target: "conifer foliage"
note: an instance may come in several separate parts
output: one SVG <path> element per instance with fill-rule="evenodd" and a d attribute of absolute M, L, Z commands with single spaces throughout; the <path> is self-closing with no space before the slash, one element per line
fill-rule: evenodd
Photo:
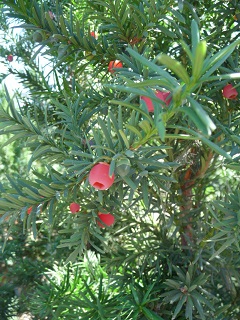
<path fill-rule="evenodd" d="M 25 31 L 13 43 L 1 47 L 1 56 L 9 73 L 15 74 L 28 93 L 11 96 L 5 87 L 7 106 L 0 106 L 0 134 L 11 136 L 4 146 L 16 142 L 29 153 L 28 174 L 8 176 L 8 181 L 1 186 L 0 219 L 2 224 L 8 223 L 8 235 L 19 218 L 25 231 L 37 241 L 42 229 L 49 229 L 49 237 L 59 237 L 58 250 L 68 252 L 65 266 L 47 276 L 33 296 L 30 305 L 37 319 L 190 319 L 235 319 L 240 312 L 239 242 L 240 238 L 240 199 L 239 186 L 240 122 L 239 47 L 240 5 L 238 1 L 132 0 L 39 1 L 27 0 L 3 0 L 1 7 L 5 20 L 1 29 L 7 29 L 10 22 Z M 50 69 L 48 73 L 41 65 L 42 58 Z"/>

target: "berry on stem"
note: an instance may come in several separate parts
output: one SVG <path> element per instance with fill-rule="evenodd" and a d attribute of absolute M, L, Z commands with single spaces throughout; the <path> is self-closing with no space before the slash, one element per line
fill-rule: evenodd
<path fill-rule="evenodd" d="M 77 203 L 74 202 L 69 205 L 69 207 L 72 214 L 73 212 L 73 214 L 80 211 L 80 205 Z"/>
<path fill-rule="evenodd" d="M 30 214 L 32 211 L 33 207 L 32 206 L 27 209 L 27 214 Z"/>
<path fill-rule="evenodd" d="M 169 105 L 171 101 L 171 97 L 168 96 L 171 94 L 169 91 L 164 92 L 164 91 L 157 90 L 155 93 L 156 97 L 158 98 L 166 104 L 166 106 L 170 106 Z M 148 97 L 144 96 L 141 96 L 140 99 L 144 101 L 145 101 L 147 108 L 149 112 L 154 112 L 154 108 L 152 99 Z"/>
<path fill-rule="evenodd" d="M 98 38 L 96 37 L 98 37 L 96 32 L 95 31 L 91 31 L 90 34 L 90 35 L 96 39 Z"/>
<path fill-rule="evenodd" d="M 108 67 L 108 71 L 113 74 L 114 72 L 115 74 L 115 70 L 112 69 L 117 68 L 122 68 L 123 66 L 122 62 L 120 60 L 116 60 L 114 61 L 110 61 Z"/>
<path fill-rule="evenodd" d="M 11 54 L 10 53 L 7 57 L 8 62 L 12 62 L 13 60 L 13 55 Z"/>
<path fill-rule="evenodd" d="M 110 166 L 109 164 L 104 162 L 101 162 L 97 164 L 90 170 L 89 177 L 89 181 L 90 185 L 99 190 L 105 190 L 112 186 L 112 185 L 114 182 L 115 177 L 114 174 L 111 176 L 109 174 Z"/>
<path fill-rule="evenodd" d="M 110 226 L 114 224 L 115 219 L 113 215 L 109 213 L 104 213 L 98 212 L 98 218 L 105 224 L 103 224 L 99 221 L 97 221 L 99 227 L 104 228 L 105 228 L 105 225 Z"/>
<path fill-rule="evenodd" d="M 238 93 L 237 91 L 233 86 L 232 84 L 228 84 L 223 88 L 222 92 L 223 96 L 228 99 L 232 100 L 236 99 L 237 95 L 238 97 Z"/>

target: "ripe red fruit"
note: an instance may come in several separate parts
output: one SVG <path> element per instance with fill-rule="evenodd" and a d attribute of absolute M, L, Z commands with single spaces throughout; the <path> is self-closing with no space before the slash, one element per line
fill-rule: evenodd
<path fill-rule="evenodd" d="M 154 112 L 154 108 L 153 103 L 151 99 L 152 98 L 150 98 L 146 96 L 141 96 L 140 99 L 144 101 L 145 101 L 147 108 L 149 112 Z"/>
<path fill-rule="evenodd" d="M 157 98 L 158 98 L 166 104 L 166 106 L 170 106 L 169 105 L 171 101 L 171 97 L 168 96 L 171 94 L 169 91 L 164 92 L 159 90 L 157 90 L 155 94 Z M 140 99 L 145 101 L 147 108 L 149 112 L 154 112 L 154 108 L 153 103 L 151 98 L 145 96 L 141 96 Z"/>
<path fill-rule="evenodd" d="M 99 227 L 104 228 L 105 228 L 105 225 L 104 224 L 108 225 L 106 226 L 110 226 L 114 224 L 115 219 L 113 215 L 109 213 L 103 214 L 105 213 L 98 212 L 98 218 L 104 223 L 103 225 L 100 221 L 97 221 L 97 222 L 99 226 Z"/>
<path fill-rule="evenodd" d="M 32 207 L 32 206 L 27 209 L 27 214 L 30 214 L 31 213 L 33 208 Z"/>
<path fill-rule="evenodd" d="M 75 213 L 80 211 L 80 205 L 74 202 L 69 205 L 69 206 L 71 213 Z"/>
<path fill-rule="evenodd" d="M 97 39 L 97 33 L 96 35 L 95 31 L 91 31 L 90 34 L 90 35 L 96 39 Z"/>
<path fill-rule="evenodd" d="M 233 84 L 227 84 L 223 89 L 222 93 L 224 97 L 231 100 L 236 99 L 237 95 L 238 97 L 238 93 L 237 90 L 231 85 Z"/>
<path fill-rule="evenodd" d="M 114 174 L 111 176 L 109 175 L 110 165 L 107 163 L 101 162 L 97 164 L 90 170 L 89 177 L 89 181 L 90 185 L 99 190 L 105 190 L 112 186 L 112 185 L 114 182 L 115 177 Z"/>
<path fill-rule="evenodd" d="M 10 62 L 14 61 L 13 60 L 13 55 L 11 54 L 7 56 L 7 60 Z"/>
<path fill-rule="evenodd" d="M 123 66 L 122 62 L 120 60 L 116 60 L 114 61 L 110 61 L 108 67 L 108 71 L 113 74 L 113 73 L 116 71 L 112 69 L 115 68 L 122 68 Z"/>
<path fill-rule="evenodd" d="M 156 96 L 161 100 L 164 102 L 165 102 L 165 103 L 168 107 L 171 102 L 171 97 L 169 97 L 171 93 L 172 92 L 167 91 L 165 92 L 157 90 L 156 92 Z"/>

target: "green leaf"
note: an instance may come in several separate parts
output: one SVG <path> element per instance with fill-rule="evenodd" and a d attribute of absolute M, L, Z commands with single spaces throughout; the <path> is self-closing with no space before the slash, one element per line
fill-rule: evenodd
<path fill-rule="evenodd" d="M 208 135 L 208 132 L 205 125 L 202 121 L 198 116 L 195 111 L 189 107 L 185 106 L 184 106 L 180 108 L 179 107 L 179 111 L 181 111 L 185 113 L 191 120 L 196 126 L 198 130 L 202 132 L 206 135 Z"/>
<path fill-rule="evenodd" d="M 187 299 L 187 296 L 186 295 L 182 295 L 182 296 L 177 305 L 174 311 L 174 313 L 172 317 L 172 319 L 176 319 L 177 316 L 182 309 L 183 306 Z"/>
<path fill-rule="evenodd" d="M 130 81 L 127 79 L 126 78 L 127 84 L 127 86 L 130 88 L 142 88 L 144 89 L 148 87 L 156 87 L 154 86 L 164 87 L 171 90 L 172 86 L 169 86 L 169 82 L 165 80 L 165 79 L 158 76 L 156 76 L 151 79 L 143 80 L 140 82 L 136 82 Z M 136 91 L 129 90 L 129 92 L 137 93 L 141 95 L 143 94 L 142 92 L 138 91 L 134 92 Z"/>
<path fill-rule="evenodd" d="M 62 34 L 66 37 L 68 38 L 69 37 L 69 33 L 66 27 L 65 22 L 65 21 L 62 15 L 60 16 L 59 17 L 59 23 L 61 30 Z"/>
<path fill-rule="evenodd" d="M 163 303 L 164 301 L 164 303 L 168 303 L 170 302 L 171 304 L 178 300 L 179 300 L 182 295 L 182 292 L 179 290 L 180 286 L 180 284 L 178 288 L 178 289 L 171 290 L 164 293 L 160 295 L 160 297 L 164 297 Z"/>
<path fill-rule="evenodd" d="M 173 32 L 169 30 L 170 29 L 166 27 L 161 25 L 158 25 L 157 29 L 159 30 L 164 34 L 170 38 L 175 39 L 177 37 L 176 33 Z"/>
<path fill-rule="evenodd" d="M 148 121 L 146 120 L 142 120 L 139 124 L 139 128 L 140 126 L 142 130 L 143 128 L 143 131 L 147 134 L 151 133 L 152 129 Z"/>
<path fill-rule="evenodd" d="M 115 117 L 112 111 L 109 111 L 109 116 L 111 120 L 116 133 L 117 134 L 120 147 L 120 150 L 124 150 L 125 149 L 124 146 L 122 137 L 119 131 L 120 130 L 120 126 L 117 119 Z"/>
<path fill-rule="evenodd" d="M 31 225 L 32 229 L 33 237 L 36 241 L 37 237 L 37 233 L 36 220 L 36 206 L 35 209 L 35 213 L 34 211 L 34 207 L 31 213 L 32 223 L 32 227 Z"/>
<path fill-rule="evenodd" d="M 41 12 L 38 6 L 35 5 L 35 7 L 32 7 L 32 14 L 35 20 L 37 25 L 41 26 L 42 25 L 41 16 Z"/>
<path fill-rule="evenodd" d="M 176 281 L 171 279 L 167 279 L 166 282 L 167 285 L 175 289 L 179 289 L 180 285 L 179 282 Z"/>
<path fill-rule="evenodd" d="M 192 319 L 193 306 L 193 302 L 191 296 L 189 295 L 187 299 L 186 307 L 185 311 L 185 315 L 186 319 L 192 320 L 193 318 Z"/>
<path fill-rule="evenodd" d="M 126 176 L 121 178 L 129 185 L 131 189 L 136 190 L 137 189 L 137 185 L 132 181 L 130 177 Z"/>
<path fill-rule="evenodd" d="M 79 254 L 79 247 L 77 247 L 69 256 L 66 261 L 66 263 L 71 262 L 69 261 L 74 262 L 75 262 Z"/>
<path fill-rule="evenodd" d="M 3 199 L 0 199 L 0 208 L 2 208 L 7 210 L 14 209 L 18 209 L 19 211 L 20 207 L 18 204 L 11 203 Z"/>
<path fill-rule="evenodd" d="M 185 51 L 189 58 L 192 64 L 193 64 L 193 56 L 192 52 L 190 48 L 185 41 L 181 40 L 180 39 L 180 43 L 184 51 Z"/>
<path fill-rule="evenodd" d="M 39 197 L 36 196 L 34 200 L 26 197 L 20 196 L 18 194 L 18 199 L 24 203 L 25 204 L 36 204 L 36 202 L 40 202 L 42 199 L 39 195 Z"/>
<path fill-rule="evenodd" d="M 180 12 L 182 12 L 184 6 L 183 1 L 184 0 L 178 0 L 178 7 Z"/>
<path fill-rule="evenodd" d="M 144 315 L 145 315 L 148 320 L 164 320 L 164 319 L 151 310 L 145 307 L 142 307 L 142 311 Z"/>
<path fill-rule="evenodd" d="M 207 82 L 214 81 L 230 80 L 229 81 L 236 79 L 240 79 L 240 72 L 237 73 L 231 73 L 218 75 L 209 77 L 206 79 L 205 80 L 205 76 L 199 80 L 202 82 L 203 81 Z"/>
<path fill-rule="evenodd" d="M 53 224 L 53 214 L 55 209 L 56 203 L 56 199 L 55 197 L 51 199 L 49 204 L 48 211 L 48 221 L 51 227 Z"/>
<path fill-rule="evenodd" d="M 175 10 L 170 7 L 168 7 L 168 9 L 178 21 L 184 24 L 186 23 L 186 21 L 183 15 L 178 12 L 181 11 L 183 9 L 183 5 L 182 1 L 178 1 L 179 11 L 177 10 Z"/>
<path fill-rule="evenodd" d="M 173 265 L 173 267 L 179 278 L 184 284 L 185 281 L 185 274 L 180 267 L 176 266 Z"/>
<path fill-rule="evenodd" d="M 225 242 L 224 243 L 219 249 L 215 252 L 214 253 L 210 258 L 209 260 L 213 260 L 214 258 L 218 256 L 225 250 L 229 247 L 236 241 L 235 238 L 232 237 L 230 238 Z"/>
<path fill-rule="evenodd" d="M 134 287 L 133 284 L 130 284 L 130 288 L 132 293 L 132 295 L 136 303 L 136 305 L 139 305 L 140 303 L 138 295 L 138 293 Z"/>
<path fill-rule="evenodd" d="M 123 130 L 119 130 L 119 135 L 120 133 L 121 137 L 123 140 L 127 149 L 129 149 L 130 148 L 130 144 L 129 143 L 126 135 Z"/>
<path fill-rule="evenodd" d="M 142 179 L 142 183 L 141 185 L 142 189 L 143 201 L 146 208 L 150 207 L 149 206 L 149 196 L 148 183 L 146 178 L 145 177 Z"/>
<path fill-rule="evenodd" d="M 197 45 L 196 49 L 195 54 L 193 57 L 193 68 L 192 72 L 193 80 L 196 82 L 199 78 L 203 72 L 203 67 L 204 59 L 206 55 L 207 50 L 207 46 L 206 41 L 200 41 Z"/>
<path fill-rule="evenodd" d="M 191 33 L 192 49 L 193 55 L 194 57 L 198 46 L 198 44 L 200 40 L 200 36 L 199 32 L 198 23 L 197 24 L 196 20 L 192 20 L 191 25 Z"/>
<path fill-rule="evenodd" d="M 140 140 L 143 138 L 141 132 L 135 127 L 129 124 L 126 124 L 126 128 L 133 132 L 136 136 L 138 136 Z"/>
<path fill-rule="evenodd" d="M 112 176 L 114 172 L 116 164 L 116 160 L 114 159 L 113 158 L 110 164 L 109 172 L 109 176 Z"/>
<path fill-rule="evenodd" d="M 204 311 L 201 304 L 200 303 L 198 299 L 196 299 L 193 295 L 192 298 L 194 306 L 197 310 L 202 320 L 205 320 L 206 318 L 204 314 Z"/>
<path fill-rule="evenodd" d="M 161 112 L 160 112 L 157 114 L 156 115 L 157 109 L 155 105 L 154 109 L 155 121 L 156 128 L 157 128 L 160 139 L 164 142 L 165 140 L 166 128 L 162 118 L 163 113 Z"/>
<path fill-rule="evenodd" d="M 12 195 L 5 193 L 4 196 L 4 198 L 11 202 L 12 203 L 14 203 L 19 206 L 19 208 L 23 207 L 25 203 L 20 200 L 18 195 Z"/>
<path fill-rule="evenodd" d="M 206 112 L 197 101 L 190 97 L 188 97 L 188 101 L 190 102 L 191 106 L 196 114 L 198 118 L 203 124 L 205 128 L 203 131 L 204 134 L 208 135 L 212 134 L 210 133 L 216 129 L 216 127 L 215 125 L 209 116 Z"/>
<path fill-rule="evenodd" d="M 200 140 L 207 145 L 214 151 L 218 154 L 222 156 L 227 159 L 232 159 L 230 155 L 221 148 L 219 146 L 208 139 L 206 137 L 199 135 Z"/>
<path fill-rule="evenodd" d="M 230 163 L 226 164 L 226 167 L 232 170 L 240 171 L 240 163 L 232 162 L 234 163 Z"/>
<path fill-rule="evenodd" d="M 200 292 L 195 291 L 193 292 L 192 293 L 192 298 L 194 297 L 195 299 L 199 301 L 199 303 L 202 302 L 202 303 L 207 305 L 212 311 L 215 311 L 215 309 L 211 302 L 210 301 L 209 296 L 210 296 L 210 293 L 208 293 L 209 295 L 208 297 L 206 297 L 202 294 L 198 293 Z M 214 298 L 215 298 L 212 294 L 211 296 Z M 205 289 L 204 291 L 206 292 Z"/>
<path fill-rule="evenodd" d="M 224 305 L 220 307 L 216 310 L 215 311 L 215 316 L 217 317 L 221 316 L 226 313 L 227 310 L 230 309 L 231 309 L 232 305 L 231 303 Z"/>
<path fill-rule="evenodd" d="M 57 34 L 59 33 L 57 28 L 55 24 L 51 18 L 48 12 L 45 12 L 45 17 L 47 21 L 51 31 L 53 34 Z"/>
<path fill-rule="evenodd" d="M 99 117 L 98 118 L 98 122 L 101 128 L 105 138 L 109 147 L 109 148 L 113 150 L 114 148 L 113 142 L 112 141 L 112 137 L 111 137 L 108 129 L 107 126 L 106 126 L 104 121 Z"/>
<path fill-rule="evenodd" d="M 187 84 L 189 84 L 190 83 L 190 79 L 186 70 L 181 63 L 172 58 L 165 54 L 161 54 L 157 57 L 157 61 L 164 65 L 174 73 Z"/>
<path fill-rule="evenodd" d="M 137 112 L 141 113 L 144 117 L 144 118 L 148 119 L 151 124 L 153 124 L 153 120 L 151 116 L 146 112 L 140 109 L 139 106 L 137 106 L 128 102 L 119 100 L 120 101 L 116 100 L 110 100 L 109 103 L 116 104 L 122 106 L 124 106 L 128 108 L 136 111 Z"/>
<path fill-rule="evenodd" d="M 203 77 L 202 76 L 201 81 L 207 81 L 210 75 L 220 67 L 223 63 L 232 53 L 235 49 L 240 43 L 240 39 L 239 39 L 235 41 L 228 46 L 224 48 L 215 54 L 211 57 L 208 57 L 205 61 L 203 67 L 203 73 L 205 73 Z"/>
<path fill-rule="evenodd" d="M 134 50 L 130 48 L 127 48 L 127 50 L 134 58 L 140 62 L 145 66 L 149 67 L 149 69 L 155 72 L 161 76 L 169 82 L 169 85 L 174 87 L 178 85 L 178 82 L 167 72 L 162 68 L 158 66 L 154 63 L 150 61 L 138 53 Z"/>
<path fill-rule="evenodd" d="M 191 277 L 189 272 L 187 271 L 186 275 L 186 279 L 185 282 L 187 287 L 189 288 L 191 283 Z"/>
<path fill-rule="evenodd" d="M 195 140 L 196 139 L 200 140 L 205 144 L 209 146 L 213 151 L 227 159 L 232 160 L 232 157 L 226 152 L 216 144 L 211 141 L 204 136 L 199 133 L 194 131 L 194 130 L 181 126 L 172 126 L 170 125 L 167 127 L 176 129 L 177 128 L 181 130 L 190 134 L 192 136 L 188 136 L 187 139 Z M 183 135 L 179 135 L 179 138 L 185 139 L 186 137 Z M 167 136 L 174 137 L 178 138 L 178 135 L 169 135 Z"/>
<path fill-rule="evenodd" d="M 0 224 L 4 223 L 6 218 L 7 220 L 10 219 L 10 218 L 12 214 L 12 212 L 11 211 L 5 212 L 6 210 L 3 211 L 3 213 L 1 209 L 0 212 L 4 215 L 1 215 L 0 220 Z M 6 237 L 5 240 L 6 242 Z M 3 249 L 2 250 L 3 252 Z"/>

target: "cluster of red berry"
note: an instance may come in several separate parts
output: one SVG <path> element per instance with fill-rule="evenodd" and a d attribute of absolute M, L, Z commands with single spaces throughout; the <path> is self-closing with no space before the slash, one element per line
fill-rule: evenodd
<path fill-rule="evenodd" d="M 108 163 L 100 162 L 94 166 L 90 171 L 89 176 L 89 182 L 91 186 L 98 190 L 105 190 L 111 187 L 115 178 L 113 173 L 111 177 L 109 174 L 110 166 Z M 109 226 L 113 225 L 115 220 L 114 216 L 110 213 L 106 213 L 98 212 L 98 217 L 100 221 L 97 222 L 100 228 L 104 228 L 105 226 Z M 172 100 L 172 96 L 170 91 L 165 91 L 155 90 L 155 96 L 163 102 L 163 106 L 169 106 Z M 233 100 L 237 97 L 238 93 L 232 84 L 227 84 L 222 91 L 223 97 Z M 123 68 L 123 63 L 119 60 L 111 60 L 108 65 L 108 71 L 112 74 L 114 74 L 116 70 L 114 69 Z M 152 99 L 146 96 L 141 96 L 140 99 L 145 102 L 148 112 L 154 112 L 154 105 Z M 81 207 L 78 203 L 72 202 L 69 206 L 70 211 L 74 214 L 80 211 Z M 7 60 L 12 63 L 13 60 L 13 55 L 7 55 Z M 91 31 L 90 35 L 96 39 L 97 39 L 97 35 L 95 31 Z M 32 211 L 32 207 L 27 208 L 27 214 L 30 214 Z M 100 222 L 102 220 L 103 224 Z"/>
<path fill-rule="evenodd" d="M 234 88 L 232 84 L 228 84 L 223 88 L 222 92 L 223 96 L 228 99 L 232 100 L 236 99 L 236 98 L 238 94 L 237 90 Z M 164 102 L 164 103 L 168 107 L 171 102 L 172 99 L 170 91 L 164 91 L 156 90 L 155 94 L 158 99 Z M 114 61 L 110 61 L 108 67 L 108 71 L 113 74 L 114 74 L 116 68 L 122 68 L 123 66 L 122 62 L 120 60 L 116 60 Z M 149 112 L 154 112 L 154 107 L 152 99 L 146 96 L 141 96 L 140 99 L 144 101 L 146 105 Z"/>
<path fill-rule="evenodd" d="M 114 173 L 111 177 L 109 174 L 110 166 L 109 164 L 104 162 L 100 162 L 94 166 L 93 167 L 90 171 L 88 179 L 91 186 L 98 190 L 105 190 L 112 186 L 115 178 Z M 100 221 L 97 222 L 99 226 L 99 227 L 104 228 L 106 225 L 109 226 L 113 225 L 115 220 L 114 216 L 110 213 L 106 213 L 98 212 L 98 217 Z M 72 202 L 69 207 L 70 211 L 74 214 L 80 211 L 81 207 L 78 203 Z"/>

